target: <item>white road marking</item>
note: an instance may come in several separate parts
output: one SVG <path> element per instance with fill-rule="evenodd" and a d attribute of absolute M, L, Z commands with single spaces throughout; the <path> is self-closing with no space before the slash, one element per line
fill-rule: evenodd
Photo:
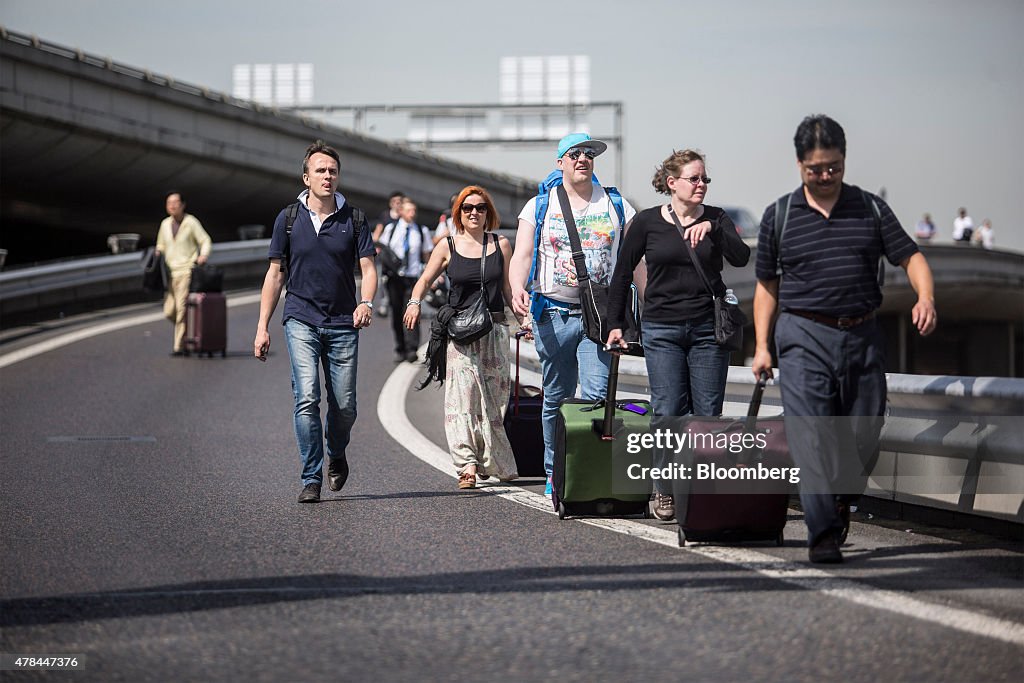
<path fill-rule="evenodd" d="M 146 324 L 166 319 L 162 312 L 142 314 L 98 325 L 77 330 L 4 354 L 0 356 L 0 369 L 50 351 L 96 336 L 138 325 Z M 226 306 L 231 307 L 260 302 L 260 293 L 229 297 Z"/>
<path fill-rule="evenodd" d="M 1024 646 L 1024 624 L 959 608 L 927 602 L 896 591 L 875 588 L 847 579 L 834 576 L 823 570 L 804 564 L 798 564 L 748 548 L 703 545 L 678 548 L 678 535 L 673 525 L 672 531 L 626 519 L 587 518 L 570 520 L 695 554 L 712 560 L 742 567 L 760 575 L 867 607 L 884 610 L 972 634 L 1003 641 L 1018 646 Z M 416 457 L 453 478 L 457 477 L 449 453 L 429 440 L 412 425 L 405 411 L 406 394 L 413 380 L 421 369 L 418 365 L 400 364 L 384 384 L 377 405 L 378 418 L 385 430 Z M 555 514 L 550 499 L 540 494 L 514 486 L 484 486 L 478 489 L 545 513 Z"/>
<path fill-rule="evenodd" d="M 864 606 L 888 611 L 972 634 L 1003 641 L 1018 646 L 1024 646 L 1024 625 L 1011 621 L 958 608 L 926 602 L 895 591 L 873 588 L 807 565 L 797 564 L 747 548 L 707 546 L 688 546 L 680 550 L 713 560 L 743 567 L 767 577 Z M 386 431 L 416 457 L 452 477 L 456 476 L 449 454 L 421 434 L 410 422 L 405 411 L 406 394 L 420 367 L 412 364 L 400 364 L 384 384 L 377 405 L 378 418 Z M 1 368 L 94 336 L 163 319 L 162 313 L 139 315 L 71 332 L 0 356 Z M 675 548 L 678 544 L 676 532 L 624 519 L 579 519 L 574 521 Z M 539 511 L 555 514 L 549 499 L 542 495 L 514 486 L 491 486 L 480 489 Z M 259 302 L 259 293 L 230 298 L 229 307 Z"/>

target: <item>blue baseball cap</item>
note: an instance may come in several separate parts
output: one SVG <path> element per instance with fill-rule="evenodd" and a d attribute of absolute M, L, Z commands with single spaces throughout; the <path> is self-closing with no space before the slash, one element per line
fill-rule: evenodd
<path fill-rule="evenodd" d="M 557 159 L 561 158 L 571 149 L 577 147 L 592 147 L 598 156 L 607 150 L 607 144 L 603 141 L 592 139 L 588 134 L 582 133 L 572 133 L 565 136 L 559 141 Z"/>

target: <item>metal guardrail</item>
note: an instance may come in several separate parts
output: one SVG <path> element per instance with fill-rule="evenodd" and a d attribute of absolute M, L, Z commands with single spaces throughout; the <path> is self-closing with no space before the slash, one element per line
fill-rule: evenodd
<path fill-rule="evenodd" d="M 144 251 L 95 257 L 0 272 L 0 312 L 9 313 L 72 302 L 141 291 Z M 228 281 L 244 277 L 254 277 L 266 270 L 269 239 L 214 244 L 209 263 L 224 267 Z"/>
<path fill-rule="evenodd" d="M 867 495 L 887 500 L 1024 523 L 1024 379 L 1010 378 L 911 375 L 887 373 L 888 403 L 886 420 L 881 435 L 881 455 L 868 484 Z M 730 366 L 726 389 L 726 411 L 744 415 L 755 381 L 749 367 Z M 649 396 L 646 366 L 643 358 L 623 357 L 620 361 L 619 390 Z M 781 413 L 778 379 L 769 382 L 762 404 L 762 415 Z M 539 359 L 533 344 L 524 344 L 520 351 L 523 365 L 539 373 Z"/>

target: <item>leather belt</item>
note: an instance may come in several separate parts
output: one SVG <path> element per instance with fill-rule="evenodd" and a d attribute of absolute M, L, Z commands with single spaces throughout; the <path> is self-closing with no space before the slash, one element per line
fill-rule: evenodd
<path fill-rule="evenodd" d="M 847 330 L 858 326 L 875 318 L 876 313 L 873 311 L 863 316 L 855 317 L 834 317 L 810 311 L 793 310 L 787 309 L 785 312 L 817 322 L 839 330 Z"/>

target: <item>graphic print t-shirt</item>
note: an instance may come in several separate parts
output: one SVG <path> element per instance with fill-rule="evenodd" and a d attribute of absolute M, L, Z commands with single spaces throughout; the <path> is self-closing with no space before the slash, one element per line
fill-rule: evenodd
<path fill-rule="evenodd" d="M 556 190 L 549 191 L 548 209 L 541 235 L 534 290 L 551 299 L 568 303 L 579 303 L 577 271 L 572 259 L 572 248 Z M 608 285 L 613 271 L 622 231 L 614 207 L 603 188 L 596 185 L 591 200 L 582 211 L 573 213 L 591 280 Z M 535 226 L 536 198 L 531 198 L 521 212 L 518 218 Z M 623 199 L 627 224 L 636 213 L 632 206 Z"/>

